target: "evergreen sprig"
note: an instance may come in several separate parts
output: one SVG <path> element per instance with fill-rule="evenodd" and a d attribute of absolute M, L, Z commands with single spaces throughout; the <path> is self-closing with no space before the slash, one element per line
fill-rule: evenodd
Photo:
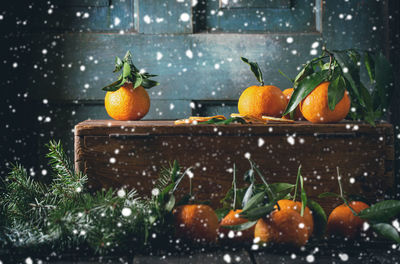
<path fill-rule="evenodd" d="M 171 213 L 172 208 L 165 209 L 173 191 L 160 184 L 160 193 L 154 195 L 150 198 L 140 198 L 135 190 L 101 190 L 91 194 L 86 189 L 87 176 L 79 172 L 75 172 L 62 147 L 60 142 L 50 141 L 47 146 L 49 150 L 47 155 L 51 169 L 51 182 L 46 184 L 29 176 L 26 170 L 19 164 L 13 165 L 9 174 L 2 183 L 0 190 L 0 248 L 6 249 L 10 252 L 17 252 L 22 249 L 28 249 L 36 254 L 44 254 L 54 251 L 61 252 L 83 250 L 102 255 L 119 254 L 131 254 L 135 250 L 146 251 L 158 245 L 165 245 L 163 239 L 168 239 L 173 229 L 170 225 Z M 165 171 L 163 177 L 159 182 L 170 183 L 175 187 L 180 178 L 179 165 L 175 162 L 173 169 Z"/>

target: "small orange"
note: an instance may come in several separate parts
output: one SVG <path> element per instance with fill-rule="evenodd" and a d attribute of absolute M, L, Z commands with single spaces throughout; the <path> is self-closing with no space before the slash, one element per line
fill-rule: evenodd
<path fill-rule="evenodd" d="M 230 212 L 221 220 L 220 225 L 219 232 L 225 235 L 223 237 L 227 237 L 231 230 L 227 229 L 222 226 L 227 226 L 240 225 L 245 223 L 249 221 L 248 220 L 244 218 L 242 218 L 238 215 L 243 211 L 241 209 L 238 209 L 234 210 L 230 210 Z M 233 231 L 234 237 L 231 239 L 235 241 L 251 242 L 253 238 L 254 232 L 254 226 L 253 226 L 245 230 L 234 232 Z"/>
<path fill-rule="evenodd" d="M 281 210 L 293 209 L 301 215 L 301 212 L 302 202 L 283 199 L 278 201 L 278 204 Z M 313 217 L 311 211 L 308 207 L 305 207 L 305 209 L 303 215 L 303 219 L 305 226 L 305 227 L 308 231 L 309 238 L 311 236 L 313 231 L 314 223 Z"/>
<path fill-rule="evenodd" d="M 288 104 L 291 97 L 293 93 L 294 89 L 292 88 L 288 88 L 283 91 L 283 93 L 285 96 L 287 100 L 287 104 Z M 303 118 L 301 111 L 299 106 L 297 106 L 294 113 L 294 120 L 302 120 Z M 290 119 L 290 114 L 283 116 L 284 119 Z"/>
<path fill-rule="evenodd" d="M 346 117 L 350 109 L 351 102 L 347 91 L 345 91 L 344 95 L 340 102 L 336 105 L 333 111 L 330 110 L 328 104 L 328 89 L 330 82 L 324 82 L 319 85 L 308 95 L 304 98 L 300 104 L 300 108 L 301 112 L 305 119 L 313 123 L 332 123 L 340 121 Z"/>
<path fill-rule="evenodd" d="M 176 236 L 185 240 L 194 242 L 211 243 L 216 242 L 217 238 L 217 232 L 219 225 L 217 216 L 214 211 L 210 206 L 206 205 L 183 205 L 174 209 L 173 212 Z"/>
<path fill-rule="evenodd" d="M 150 106 L 150 99 L 148 94 L 145 89 L 141 86 L 134 89 L 132 83 L 127 83 L 116 91 L 112 92 L 110 91 L 106 93 L 105 100 L 105 106 L 106 110 L 110 117 L 116 120 L 138 120 L 144 117 L 148 113 Z"/>
<path fill-rule="evenodd" d="M 360 217 L 354 215 L 350 209 L 346 204 L 342 204 L 334 209 L 329 216 L 327 223 L 327 231 L 329 235 L 344 236 L 342 237 L 354 238 L 360 233 L 364 222 Z M 354 210 L 357 213 L 369 207 L 366 203 L 359 201 L 353 201 L 349 204 Z"/>
<path fill-rule="evenodd" d="M 264 115 L 267 116 L 280 117 L 285 109 L 287 103 L 286 99 L 284 95 L 280 89 L 274 86 L 270 85 L 265 85 L 263 86 L 252 86 L 247 88 L 241 95 L 238 102 L 238 110 L 241 115 L 248 115 L 260 118 Z"/>
<path fill-rule="evenodd" d="M 307 242 L 309 238 L 309 233 L 305 226 L 304 220 L 297 211 L 290 209 L 284 210 L 276 210 L 271 213 L 266 219 L 260 219 L 255 226 L 255 230 L 254 234 L 256 239 L 266 243 L 271 242 L 278 244 L 290 245 L 299 247 L 304 246 Z"/>

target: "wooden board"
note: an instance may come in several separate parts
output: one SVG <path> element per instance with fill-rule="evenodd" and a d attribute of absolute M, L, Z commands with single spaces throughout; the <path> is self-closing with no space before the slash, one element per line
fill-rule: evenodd
<path fill-rule="evenodd" d="M 298 122 L 290 124 L 245 125 L 241 124 L 221 125 L 174 125 L 172 121 L 136 121 L 126 122 L 106 120 L 94 120 L 81 122 L 75 128 L 75 160 L 76 168 L 88 174 L 91 188 L 133 186 L 142 194 L 150 194 L 151 190 L 160 170 L 176 160 L 185 168 L 192 167 L 194 192 L 200 200 L 211 200 L 214 207 L 219 207 L 218 203 L 231 185 L 233 164 L 237 166 L 239 185 L 243 183 L 241 177 L 249 168 L 248 155 L 258 164 L 263 174 L 269 182 L 295 182 L 298 168 L 301 163 L 307 192 L 310 197 L 319 201 L 329 211 L 334 205 L 330 199 L 317 200 L 316 196 L 324 191 L 339 192 L 336 177 L 336 167 L 340 168 L 344 190 L 351 194 L 363 195 L 373 200 L 381 199 L 393 188 L 393 162 L 394 158 L 393 137 L 393 127 L 389 124 L 380 124 L 375 127 L 359 123 L 313 124 L 306 122 Z M 182 188 L 187 190 L 188 182 L 184 182 Z"/>

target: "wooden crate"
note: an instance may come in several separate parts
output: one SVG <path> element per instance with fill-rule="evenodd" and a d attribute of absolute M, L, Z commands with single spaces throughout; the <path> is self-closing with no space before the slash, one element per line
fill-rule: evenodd
<path fill-rule="evenodd" d="M 298 168 L 301 163 L 308 196 L 315 198 L 318 194 L 328 191 L 337 193 L 336 167 L 340 168 L 343 179 L 344 190 L 349 193 L 365 196 L 373 200 L 382 198 L 393 188 L 394 180 L 393 170 L 394 150 L 392 125 L 385 123 L 374 126 L 358 123 L 314 124 L 306 122 L 297 122 L 293 124 L 276 124 L 259 125 L 241 124 L 219 125 L 174 125 L 172 121 L 136 121 L 126 122 L 106 120 L 88 120 L 75 126 L 75 168 L 87 174 L 91 188 L 112 187 L 119 188 L 123 186 L 135 187 L 141 194 L 149 194 L 161 168 L 176 160 L 184 167 L 193 167 L 193 187 L 198 199 L 211 200 L 214 207 L 219 207 L 219 201 L 230 187 L 232 179 L 231 168 L 237 164 L 239 187 L 245 171 L 249 169 L 248 155 L 258 164 L 263 174 L 269 182 L 295 182 Z M 331 199 L 319 200 L 325 209 L 330 210 L 333 205 Z M 182 186 L 187 187 L 187 181 Z"/>

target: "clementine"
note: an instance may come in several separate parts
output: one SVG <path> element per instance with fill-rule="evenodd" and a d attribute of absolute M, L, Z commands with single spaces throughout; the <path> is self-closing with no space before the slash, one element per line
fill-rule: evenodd
<path fill-rule="evenodd" d="M 327 233 L 330 235 L 341 236 L 351 238 L 355 238 L 361 231 L 364 221 L 364 220 L 359 217 L 354 215 L 350 208 L 346 204 L 342 204 L 334 209 L 331 213 L 328 218 L 327 225 Z M 359 201 L 353 201 L 349 203 L 356 213 L 370 207 L 366 203 Z"/>
<path fill-rule="evenodd" d="M 251 242 L 253 238 L 254 233 L 254 229 L 255 227 L 253 226 L 245 230 L 239 231 L 233 231 L 223 227 L 224 226 L 229 226 L 240 225 L 245 223 L 249 221 L 248 220 L 244 218 L 242 218 L 238 215 L 243 211 L 241 209 L 238 209 L 234 210 L 230 210 L 230 212 L 221 220 L 220 225 L 219 232 L 225 236 L 223 237 L 228 237 L 234 241 L 236 241 Z M 232 231 L 234 236 L 232 238 L 228 236 Z"/>
<path fill-rule="evenodd" d="M 283 199 L 278 201 L 278 204 L 281 210 L 285 210 L 290 209 L 294 210 L 300 214 L 301 216 L 301 212 L 302 202 Z M 308 231 L 309 238 L 312 234 L 314 226 L 314 222 L 311 210 L 307 207 L 306 206 L 303 215 L 303 219 L 305 227 Z"/>
<path fill-rule="evenodd" d="M 255 239 L 265 243 L 272 242 L 278 244 L 282 244 L 295 246 L 299 247 L 305 245 L 309 238 L 309 231 L 305 227 L 304 220 L 296 210 L 290 209 L 283 210 L 276 210 L 271 213 L 267 218 L 259 220 L 256 225 L 254 235 L 255 235 Z"/>
<path fill-rule="evenodd" d="M 116 91 L 107 91 L 105 98 L 105 106 L 106 110 L 110 117 L 116 120 L 138 120 L 144 117 L 148 113 L 150 106 L 150 99 L 148 94 L 145 89 L 141 86 L 134 89 L 132 83 L 127 83 Z"/>
<path fill-rule="evenodd" d="M 351 102 L 347 91 L 345 91 L 343 98 L 340 100 L 333 111 L 329 109 L 328 102 L 328 89 L 330 82 L 323 82 L 316 87 L 313 91 L 304 98 L 300 104 L 300 110 L 305 119 L 313 123 L 331 123 L 340 121 L 346 117 L 350 109 Z"/>
<path fill-rule="evenodd" d="M 238 110 L 241 115 L 246 115 L 253 116 L 259 118 L 263 116 L 267 116 L 280 117 L 285 109 L 287 103 L 286 99 L 284 95 L 280 89 L 274 86 L 270 85 L 263 85 L 259 86 L 252 86 L 247 88 L 241 95 L 238 102 Z"/>
<path fill-rule="evenodd" d="M 212 208 L 206 205 L 183 205 L 174 209 L 173 212 L 175 226 L 176 236 L 185 240 L 193 242 L 211 243 L 216 242 L 217 238 L 217 232 L 219 225 L 217 216 Z"/>

